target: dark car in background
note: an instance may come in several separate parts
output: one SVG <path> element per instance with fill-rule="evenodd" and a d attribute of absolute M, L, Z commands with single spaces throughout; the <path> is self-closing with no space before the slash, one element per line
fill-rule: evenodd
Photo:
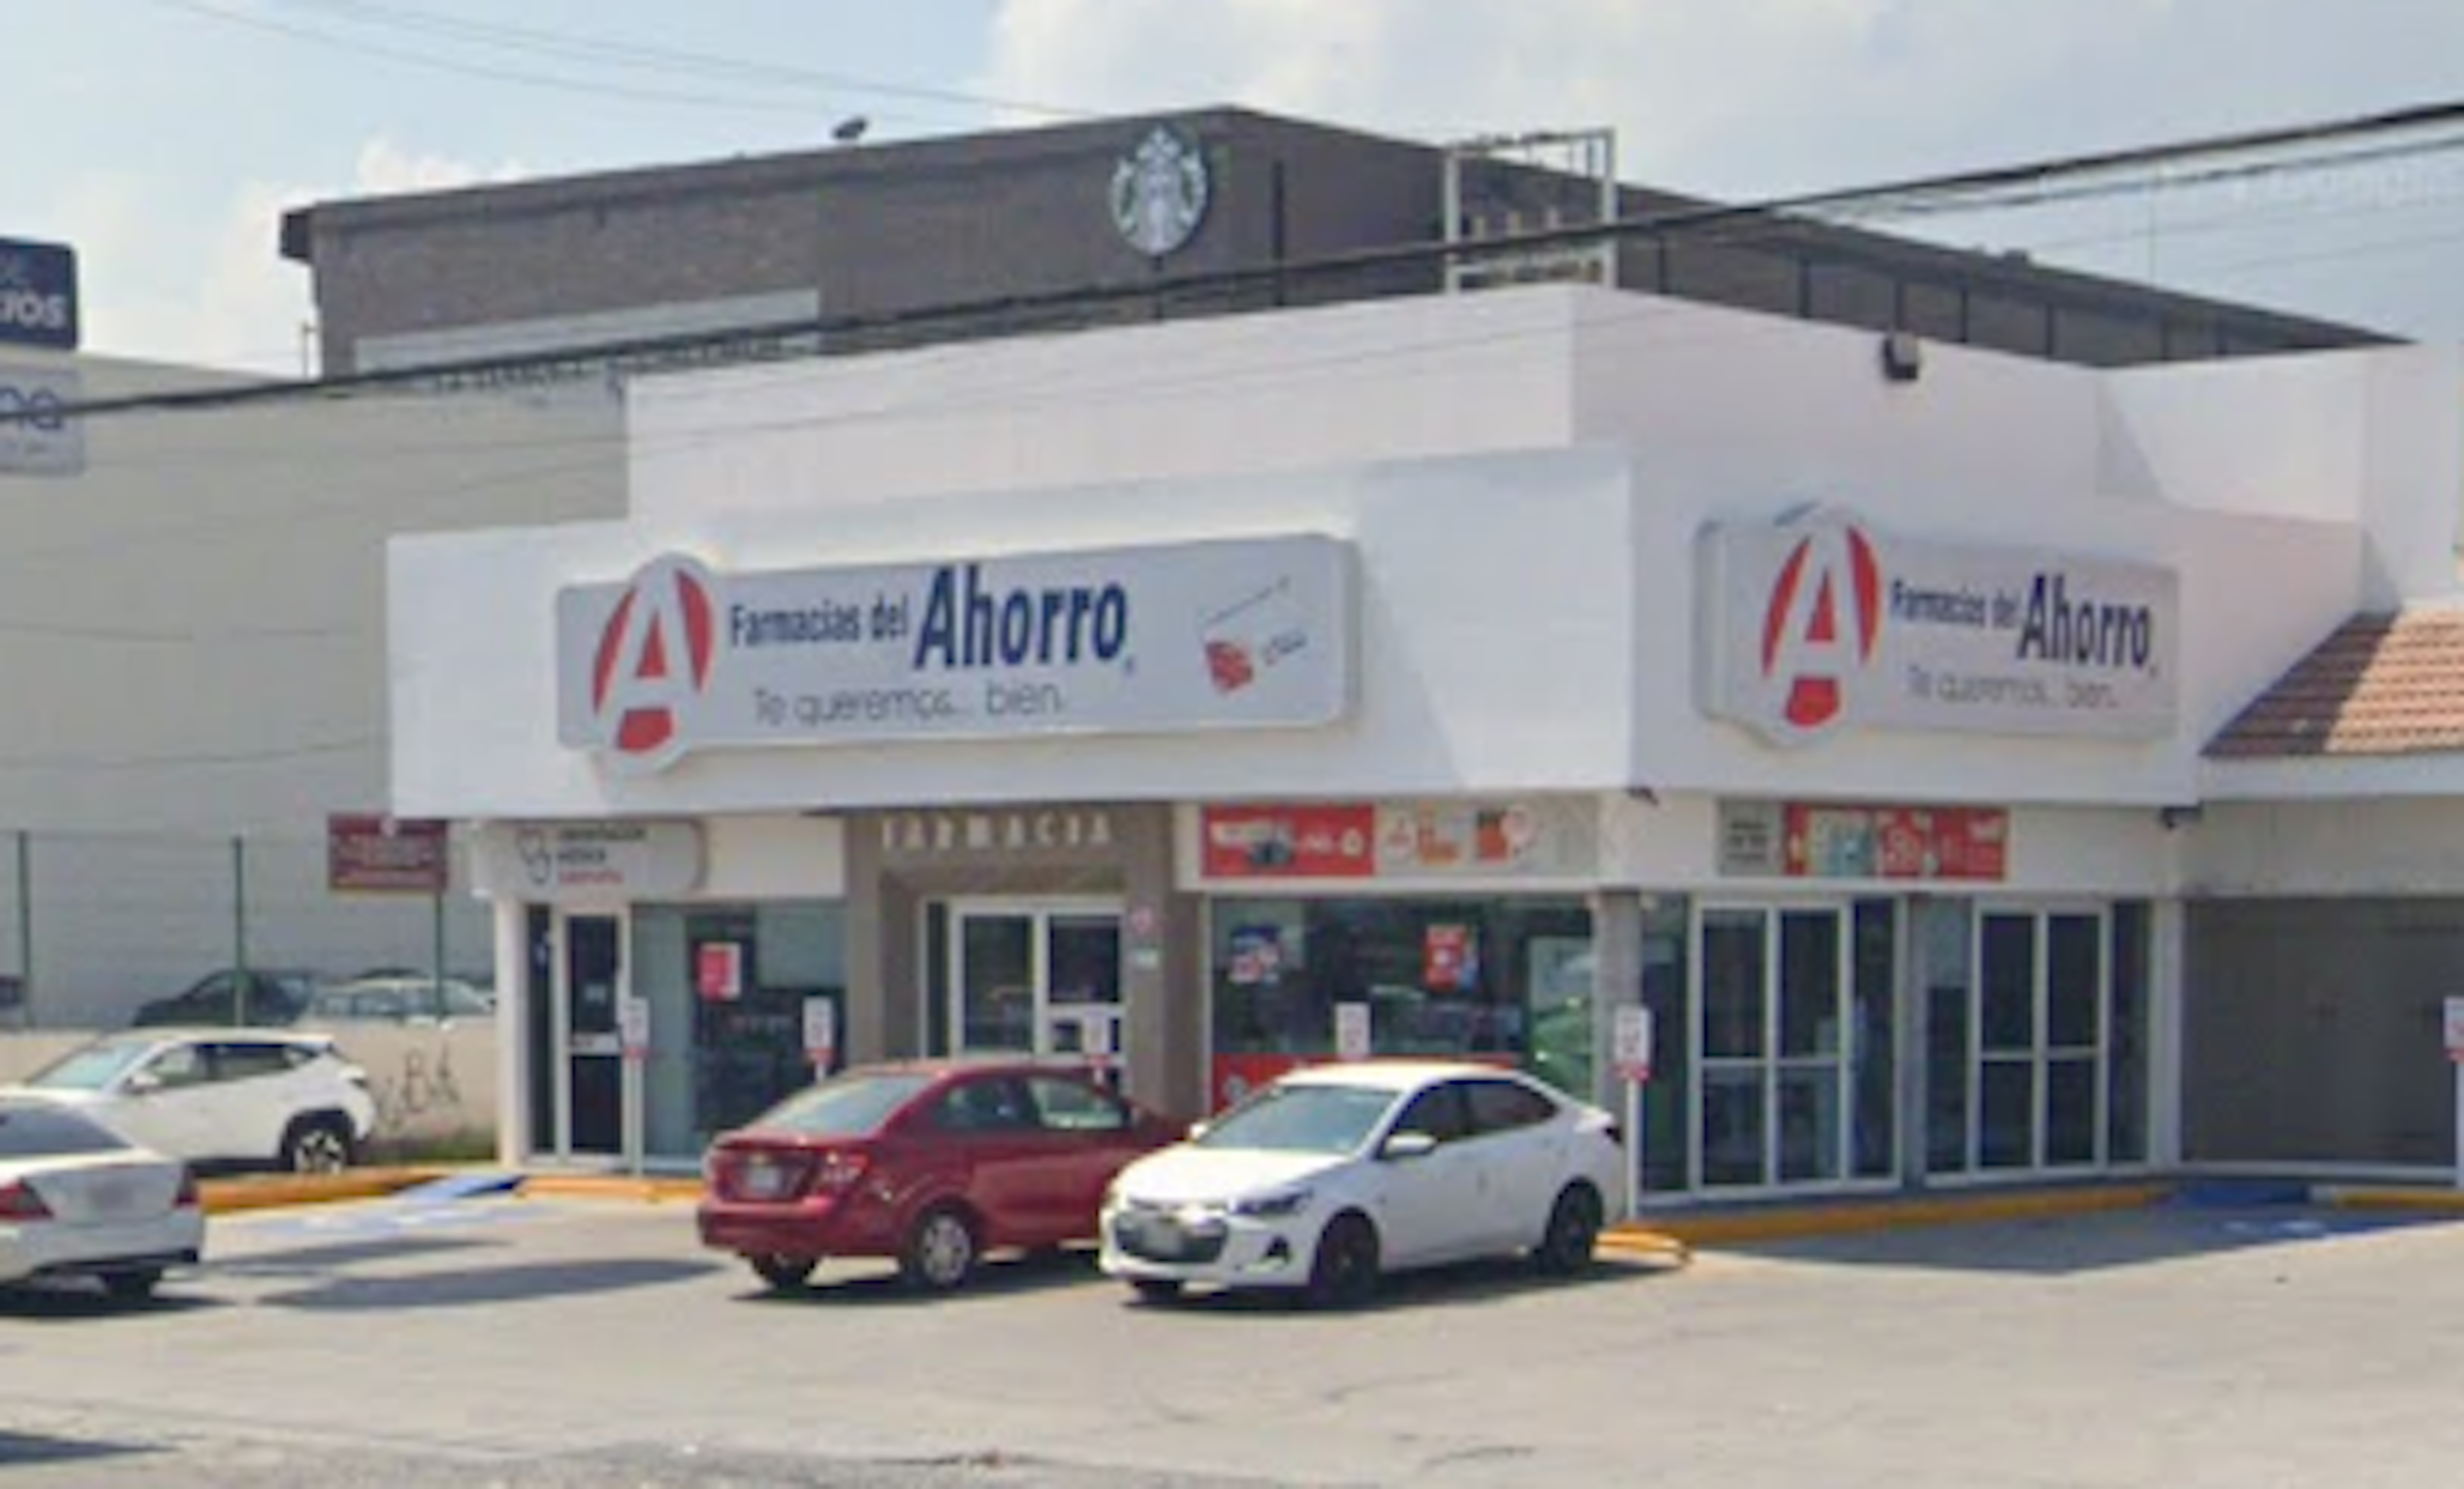
<path fill-rule="evenodd" d="M 296 1022 L 320 985 L 320 978 L 312 972 L 289 969 L 225 969 L 209 974 L 180 993 L 141 1005 L 131 1020 L 132 1026 L 277 1026 Z"/>
<path fill-rule="evenodd" d="M 1105 1189 L 1124 1164 L 1180 1136 L 1181 1128 L 1118 1096 L 1088 1065 L 1021 1060 L 922 1061 L 854 1067 L 791 1096 L 741 1129 L 719 1136 L 705 1158 L 706 1193 L 697 1214 L 700 1237 L 710 1247 L 737 1254 L 774 1289 L 798 1288 L 830 1256 L 894 1258 L 911 1285 L 935 1292 L 957 1288 L 989 1250 L 1040 1248 L 1094 1239 Z"/>

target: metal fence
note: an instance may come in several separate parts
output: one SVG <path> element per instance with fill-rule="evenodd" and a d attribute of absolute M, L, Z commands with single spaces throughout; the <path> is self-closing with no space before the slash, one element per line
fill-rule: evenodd
<path fill-rule="evenodd" d="M 494 953 L 487 907 L 470 894 L 462 864 L 444 894 L 337 892 L 328 886 L 328 843 L 322 836 L 268 834 L 231 837 L 0 831 L 0 1029 L 108 1029 L 127 1024 L 148 1001 L 166 998 L 229 969 L 294 970 L 337 979 L 383 968 L 488 979 Z"/>

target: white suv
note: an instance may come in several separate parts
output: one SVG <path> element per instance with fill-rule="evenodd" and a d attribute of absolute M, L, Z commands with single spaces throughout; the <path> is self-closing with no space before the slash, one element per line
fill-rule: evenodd
<path fill-rule="evenodd" d="M 141 1145 L 194 1164 L 260 1166 L 269 1163 L 297 1172 L 331 1172 L 348 1166 L 374 1128 L 375 1108 L 363 1069 L 341 1057 L 329 1037 L 278 1030 L 177 1030 L 149 1029 L 108 1035 L 71 1052 L 29 1079 L 20 1089 L 78 1107 Z"/>

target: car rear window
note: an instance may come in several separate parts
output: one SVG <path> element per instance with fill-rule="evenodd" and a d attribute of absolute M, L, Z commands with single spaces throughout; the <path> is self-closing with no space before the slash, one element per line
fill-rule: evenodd
<path fill-rule="evenodd" d="M 75 1112 L 45 1106 L 26 1105 L 0 1106 L 0 1158 L 27 1158 L 114 1151 L 127 1147 L 124 1141 L 98 1124 Z"/>
<path fill-rule="evenodd" d="M 848 1137 L 868 1135 L 877 1130 L 890 1115 L 933 1083 L 928 1076 L 915 1074 L 842 1075 L 787 1098 L 750 1125 L 757 1128 L 822 1137 Z"/>

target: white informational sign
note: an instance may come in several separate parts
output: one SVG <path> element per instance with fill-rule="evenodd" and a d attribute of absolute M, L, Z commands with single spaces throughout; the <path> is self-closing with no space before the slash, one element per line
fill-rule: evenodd
<path fill-rule="evenodd" d="M 682 554 L 655 558 L 624 581 L 565 588 L 557 595 L 559 741 L 627 771 L 659 771 L 693 749 L 1326 725 L 1349 713 L 1353 690 L 1353 560 L 1347 544 L 1325 536 L 1296 536 L 873 566 L 723 573 Z"/>
<path fill-rule="evenodd" d="M 803 1040 L 808 1062 L 825 1073 L 835 1062 L 838 1040 L 835 1003 L 827 997 L 812 996 L 804 999 L 803 1005 Z"/>
<path fill-rule="evenodd" d="M 0 365 L 0 472 L 22 475 L 73 475 L 84 471 L 86 464 L 82 421 L 64 412 L 85 400 L 80 374 L 73 370 Z"/>
<path fill-rule="evenodd" d="M 1334 1011 L 1334 1035 L 1337 1059 L 1345 1061 L 1366 1060 L 1371 1056 L 1373 1045 L 1372 1011 L 1369 1003 L 1353 1001 L 1336 1004 Z"/>
<path fill-rule="evenodd" d="M 639 1061 L 647 1057 L 650 1047 L 650 1007 L 647 997 L 628 995 L 619 999 L 617 1013 L 621 1048 L 625 1059 Z"/>
<path fill-rule="evenodd" d="M 517 824 L 491 823 L 478 834 L 473 861 L 476 891 L 495 897 L 559 903 L 667 898 L 690 893 L 700 887 L 705 867 L 704 841 L 697 822 L 666 821 Z"/>
<path fill-rule="evenodd" d="M 1627 1004 L 1616 1008 L 1613 1035 L 1613 1061 L 1619 1081 L 1637 1084 L 1647 1083 L 1651 1078 L 1654 1051 L 1654 1027 L 1651 1008 L 1640 1004 Z"/>
<path fill-rule="evenodd" d="M 1892 536 L 1835 509 L 1816 509 L 1777 523 L 1725 523 L 1708 530 L 1698 550 L 1700 706 L 1782 745 L 1807 742 L 1845 727 L 2145 740 L 2171 733 L 2179 711 L 2180 586 L 2175 570 L 2140 562 L 2020 547 L 1970 548 Z"/>
<path fill-rule="evenodd" d="M 1108 1064 L 1115 1053 L 1115 1031 L 1117 1015 L 1110 1007 L 1085 1010 L 1080 1016 L 1081 1025 L 1080 1051 L 1098 1065 Z"/>

